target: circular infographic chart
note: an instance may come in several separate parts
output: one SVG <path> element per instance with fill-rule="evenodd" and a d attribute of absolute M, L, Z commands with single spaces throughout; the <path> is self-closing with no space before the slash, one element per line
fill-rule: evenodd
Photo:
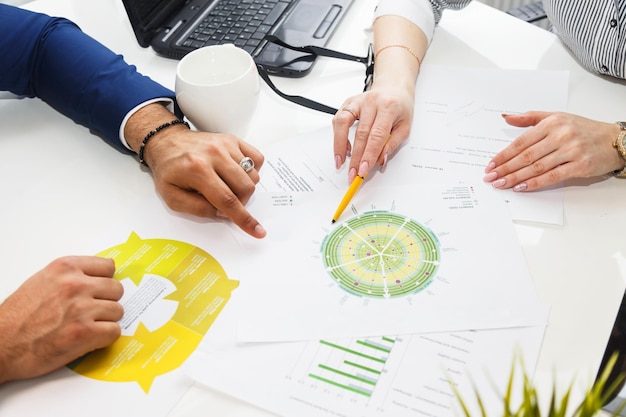
<path fill-rule="evenodd" d="M 322 242 L 321 249 L 324 266 L 329 274 L 341 288 L 354 295 L 375 298 L 390 298 L 406 296 L 420 291 L 429 285 L 434 278 L 440 263 L 440 244 L 438 239 L 430 229 L 416 221 L 400 214 L 384 211 L 370 211 L 354 217 L 337 226 Z"/>

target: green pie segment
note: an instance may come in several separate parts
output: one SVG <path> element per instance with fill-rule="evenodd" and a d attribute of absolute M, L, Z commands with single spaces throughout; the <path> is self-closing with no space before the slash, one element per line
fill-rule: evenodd
<path fill-rule="evenodd" d="M 389 298 L 405 296 L 421 291 L 431 283 L 439 267 L 440 255 L 440 242 L 431 230 L 418 222 L 405 216 L 385 211 L 370 211 L 352 218 L 337 226 L 322 242 L 321 251 L 325 269 L 341 288 L 354 295 L 375 298 Z"/>

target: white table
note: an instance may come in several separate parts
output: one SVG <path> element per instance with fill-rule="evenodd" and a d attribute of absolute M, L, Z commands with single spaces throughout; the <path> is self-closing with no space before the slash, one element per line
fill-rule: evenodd
<path fill-rule="evenodd" d="M 3 278 L 0 282 L 0 299 L 9 294 L 24 280 L 56 257 L 71 254 L 83 254 L 81 242 L 103 233 L 107 222 L 149 193 L 155 193 L 151 177 L 133 158 L 124 156 L 37 100 L 0 100 L 0 164 L 2 205 L 0 250 L 3 254 Z M 551 305 L 552 310 L 535 377 L 538 384 L 549 388 L 556 370 L 557 383 L 564 388 L 575 375 L 585 384 L 595 375 L 625 287 L 626 180 L 609 179 L 571 182 L 565 189 L 565 226 L 559 227 L 530 224 L 515 224 L 541 300 Z M 583 70 L 552 34 L 474 1 L 464 11 L 446 11 L 424 62 L 468 67 L 493 67 L 525 69 L 570 70 L 569 111 L 600 120 L 613 121 L 626 119 L 626 84 L 591 74 Z M 30 9 L 67 17 L 77 22 L 86 32 L 121 54 L 140 71 L 173 88 L 176 61 L 155 56 L 154 51 L 137 46 L 120 0 L 40 0 L 25 5 Z M 258 147 L 329 125 L 331 117 L 291 105 L 263 87 L 258 113 L 253 122 L 248 140 Z M 360 91 L 363 75 L 362 65 L 324 60 L 318 63 L 308 77 L 296 80 L 276 79 L 276 83 L 286 92 L 304 95 L 338 107 L 346 97 Z M 174 416 L 237 416 L 270 415 L 233 399 L 194 386 L 169 415 Z M 369 40 L 364 30 L 370 22 L 375 0 L 356 0 L 329 47 L 362 55 Z M 327 157 L 333 158 L 330 146 Z"/>

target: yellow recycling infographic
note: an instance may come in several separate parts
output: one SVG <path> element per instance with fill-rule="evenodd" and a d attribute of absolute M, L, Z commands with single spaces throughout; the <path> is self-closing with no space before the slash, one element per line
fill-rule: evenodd
<path fill-rule="evenodd" d="M 68 365 L 75 373 L 97 380 L 112 382 L 125 382 L 136 381 L 147 394 L 155 378 L 179 367 L 195 349 L 228 301 L 233 290 L 239 285 L 239 281 L 229 279 L 220 264 L 210 255 L 198 247 L 183 242 L 163 239 L 142 239 L 133 232 L 126 242 L 103 251 L 96 255 L 114 259 L 116 264 L 115 278 L 124 285 L 124 296 L 120 301 L 124 308 L 124 315 L 120 322 L 123 334 L 112 346 L 89 353 Z"/>

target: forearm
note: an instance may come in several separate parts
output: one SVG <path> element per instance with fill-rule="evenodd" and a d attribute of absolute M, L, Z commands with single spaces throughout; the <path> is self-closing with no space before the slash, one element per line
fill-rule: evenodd
<path fill-rule="evenodd" d="M 410 21 L 400 16 L 387 15 L 377 18 L 374 24 L 374 40 L 375 60 L 374 85 L 379 86 L 395 85 L 408 91 L 413 91 L 422 61 L 428 46 L 428 39 L 423 31 Z"/>
<path fill-rule="evenodd" d="M 21 359 L 25 356 L 29 348 L 25 343 L 21 343 L 16 340 L 15 335 L 25 330 L 18 327 L 21 322 L 19 316 L 19 312 L 7 306 L 6 303 L 0 304 L 0 340 L 0 384 L 10 381 L 15 379 L 15 371 L 21 367 L 22 363 Z"/>
<path fill-rule="evenodd" d="M 139 154 L 144 140 L 148 134 L 159 126 L 177 120 L 177 116 L 170 111 L 162 103 L 151 103 L 137 110 L 128 120 L 124 128 L 124 137 L 128 145 L 135 153 Z M 184 124 L 169 126 L 165 129 L 156 133 L 144 147 L 143 152 L 143 156 L 145 161 L 148 166 L 152 166 L 151 162 L 155 149 L 159 148 L 158 142 L 162 142 L 170 135 L 181 130 L 188 130 L 185 125 Z"/>

